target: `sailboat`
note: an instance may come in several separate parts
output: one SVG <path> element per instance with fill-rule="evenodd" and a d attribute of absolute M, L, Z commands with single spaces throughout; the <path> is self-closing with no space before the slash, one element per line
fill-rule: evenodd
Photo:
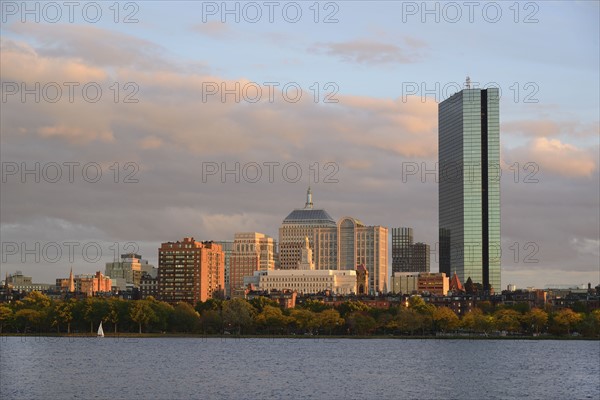
<path fill-rule="evenodd" d="M 97 333 L 97 337 L 104 337 L 104 332 L 102 326 L 102 322 L 101 320 Z"/>

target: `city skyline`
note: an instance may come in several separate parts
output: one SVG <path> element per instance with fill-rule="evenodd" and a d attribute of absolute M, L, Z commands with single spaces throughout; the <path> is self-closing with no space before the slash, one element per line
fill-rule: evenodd
<path fill-rule="evenodd" d="M 3 14 L 1 31 L 3 93 L 0 154 L 3 164 L 0 229 L 3 243 L 29 246 L 3 252 L 2 272 L 19 270 L 41 282 L 53 282 L 54 277 L 67 276 L 72 265 L 81 273 L 93 273 L 124 253 L 136 252 L 158 266 L 157 249 L 163 241 L 192 235 L 199 240 L 232 240 L 235 232 L 261 232 L 276 239 L 281 221 L 292 208 L 300 207 L 308 184 L 318 194 L 317 207 L 328 210 L 335 221 L 346 215 L 356 216 L 372 225 L 413 227 L 421 241 L 431 245 L 431 272 L 438 271 L 437 162 L 437 105 L 464 85 L 465 75 L 480 87 L 497 85 L 501 88 L 500 159 L 502 194 L 502 288 L 511 283 L 518 287 L 597 283 L 600 254 L 598 99 L 598 82 L 598 3 L 540 3 L 536 14 L 502 4 L 502 20 L 492 23 L 478 11 L 471 23 L 466 9 L 460 22 L 449 22 L 449 15 L 408 14 L 401 3 L 340 2 L 334 23 L 321 23 L 331 10 L 320 9 L 320 23 L 313 23 L 313 12 L 306 3 L 301 21 L 289 24 L 278 12 L 276 20 L 253 23 L 230 16 L 221 24 L 221 14 L 204 15 L 201 4 L 187 4 L 189 13 L 176 12 L 179 4 L 140 3 L 135 24 L 114 23 L 112 10 L 103 9 L 103 19 L 94 25 L 77 15 L 73 24 L 64 9 L 60 23 L 21 21 L 21 15 Z M 57 262 L 20 257 L 35 245 L 60 244 L 63 255 Z M 92 81 L 101 86 L 103 97 L 98 103 L 82 97 L 81 87 Z M 103 251 L 101 259 L 88 262 L 81 257 L 82 246 L 97 242 Z M 294 84 L 284 100 L 281 88 L 294 81 L 303 91 L 302 99 L 293 103 Z M 234 94 L 221 98 L 221 83 L 229 88 L 248 87 L 237 102 Z M 46 89 L 21 98 L 21 83 L 34 92 L 36 82 Z M 80 243 L 73 263 L 67 257 L 70 242 Z M 473 29 L 482 39 L 502 34 L 502 44 L 473 38 Z M 274 101 L 269 103 L 267 82 L 277 82 Z M 78 82 L 73 102 L 69 101 L 67 82 Z M 264 97 L 252 103 L 255 87 L 256 82 Z M 53 102 L 56 85 L 63 89 L 61 101 Z M 56 180 L 56 165 L 62 168 L 62 177 Z M 257 180 L 256 165 L 263 173 Z"/>

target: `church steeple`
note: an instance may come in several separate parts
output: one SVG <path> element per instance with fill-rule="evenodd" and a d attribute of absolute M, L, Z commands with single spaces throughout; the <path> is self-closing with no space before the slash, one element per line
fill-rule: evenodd
<path fill-rule="evenodd" d="M 68 291 L 70 292 L 74 292 L 75 290 L 74 279 L 73 275 L 72 266 L 71 268 L 69 278 L 69 283 L 68 281 L 69 286 Z"/>
<path fill-rule="evenodd" d="M 312 192 L 310 186 L 309 186 L 307 191 L 306 200 L 305 209 L 312 209 L 313 207 L 312 196 Z"/>

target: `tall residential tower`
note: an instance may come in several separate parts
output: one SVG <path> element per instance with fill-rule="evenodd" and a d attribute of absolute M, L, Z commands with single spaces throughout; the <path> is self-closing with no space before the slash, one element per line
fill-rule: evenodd
<path fill-rule="evenodd" d="M 438 154 L 439 160 L 439 214 L 440 272 L 445 272 L 448 277 L 455 272 L 463 283 L 470 277 L 474 282 L 483 284 L 484 290 L 501 289 L 500 265 L 500 209 L 499 154 L 499 92 L 498 88 L 480 89 L 472 89 L 468 87 L 455 94 L 439 104 L 438 114 L 439 132 Z"/>

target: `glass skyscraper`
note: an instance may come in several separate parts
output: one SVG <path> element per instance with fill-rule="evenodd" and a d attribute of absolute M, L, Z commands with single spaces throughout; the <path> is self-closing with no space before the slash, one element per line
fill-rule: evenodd
<path fill-rule="evenodd" d="M 500 179 L 499 148 L 499 92 L 498 88 L 480 89 L 471 89 L 467 88 L 457 93 L 439 104 L 438 111 L 439 135 L 438 139 L 439 177 L 439 223 L 440 271 L 451 277 L 455 271 L 463 283 L 470 277 L 474 283 L 482 283 L 484 290 L 489 290 L 490 286 L 497 291 L 501 289 L 500 264 Z"/>

